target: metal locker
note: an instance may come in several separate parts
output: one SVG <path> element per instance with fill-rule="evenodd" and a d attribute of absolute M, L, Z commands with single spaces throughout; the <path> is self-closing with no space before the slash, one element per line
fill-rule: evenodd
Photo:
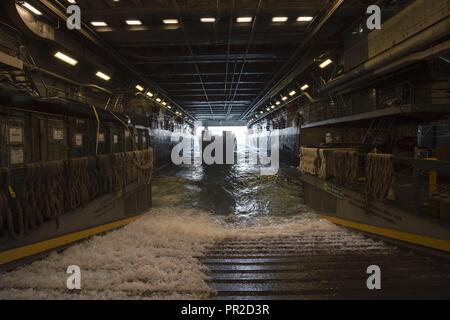
<path fill-rule="evenodd" d="M 69 149 L 69 157 L 72 158 L 83 157 L 88 156 L 89 144 L 88 129 L 87 124 L 85 120 L 75 119 L 71 119 L 69 123 L 69 135 L 68 140 L 70 148 Z"/>
<path fill-rule="evenodd" d="M 115 125 L 111 125 L 110 130 L 110 149 L 111 153 L 116 153 L 123 152 L 124 150 L 124 135 L 123 126 Z"/>
<path fill-rule="evenodd" d="M 68 155 L 68 142 L 67 125 L 62 119 L 52 118 L 39 118 L 40 135 L 40 145 L 41 161 L 47 161 L 60 160 L 67 159 Z"/>
<path fill-rule="evenodd" d="M 4 116 L 0 121 L 1 127 L 0 132 L 1 142 L 0 140 L 1 148 L 1 165 L 11 167 L 23 165 L 31 160 L 31 155 L 30 126 L 26 127 L 24 118 L 16 116 L 13 117 L 9 116 Z"/>

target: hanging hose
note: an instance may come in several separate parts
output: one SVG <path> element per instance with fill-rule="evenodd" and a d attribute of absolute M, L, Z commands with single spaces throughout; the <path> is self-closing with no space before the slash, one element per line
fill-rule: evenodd
<path fill-rule="evenodd" d="M 147 186 L 150 184 L 152 176 L 153 170 L 153 149 L 150 148 L 145 150 L 134 153 L 133 163 L 139 172 L 138 177 L 138 183 L 143 184 Z"/>
<path fill-rule="evenodd" d="M 126 157 L 125 153 L 117 153 L 112 155 L 113 173 L 113 190 L 117 197 L 118 196 L 123 196 L 125 192 L 125 189 L 127 176 L 125 167 Z"/>
<path fill-rule="evenodd" d="M 26 172 L 21 194 L 22 201 L 24 214 L 26 233 L 29 233 L 34 230 L 41 226 L 44 220 L 43 215 L 43 210 L 39 208 L 39 204 L 38 199 L 42 200 L 39 195 L 36 194 L 35 182 L 39 174 L 37 169 L 38 165 L 36 164 L 28 164 L 26 167 Z"/>
<path fill-rule="evenodd" d="M 6 223 L 9 207 L 7 197 L 3 186 L 3 182 L 0 176 L 0 242 L 3 242 L 9 239 L 8 238 L 7 221 Z"/>
<path fill-rule="evenodd" d="M 102 181 L 101 190 L 102 194 L 107 194 L 113 191 L 113 177 L 112 160 L 112 156 L 108 154 L 109 155 L 102 155 L 98 156 L 98 165 L 99 171 L 98 169 L 100 180 Z"/>
<path fill-rule="evenodd" d="M 334 175 L 336 184 L 343 186 L 352 186 L 356 181 L 357 183 L 359 168 L 359 159 L 358 155 L 356 151 L 340 150 L 334 150 Z"/>
<path fill-rule="evenodd" d="M 17 196 L 11 185 L 11 174 L 9 168 L 0 168 L 0 180 L 2 184 L 3 194 L 6 194 L 7 204 L 8 204 L 5 211 L 6 215 L 6 224 L 8 232 L 10 237 L 14 239 L 19 239 L 23 238 L 25 231 L 23 211 L 20 203 L 17 198 Z"/>
<path fill-rule="evenodd" d="M 80 208 L 99 196 L 113 192 L 118 196 L 124 196 L 126 186 L 136 182 L 140 185 L 150 185 L 153 171 L 153 150 L 150 148 L 146 150 L 72 159 L 61 161 L 56 161 L 26 164 L 24 168 L 24 178 L 18 193 L 15 192 L 11 184 L 11 171 L 7 168 L 0 168 L 0 241 L 3 242 L 9 239 L 19 239 L 37 229 L 46 221 L 55 220 L 59 226 L 59 217 L 65 213 Z"/>
<path fill-rule="evenodd" d="M 393 188 L 394 186 L 394 170 L 393 155 L 389 154 L 376 154 L 372 153 L 367 155 L 366 174 L 366 197 L 368 201 L 371 198 L 380 201 L 384 201 L 385 199 L 394 200 L 395 197 Z"/>

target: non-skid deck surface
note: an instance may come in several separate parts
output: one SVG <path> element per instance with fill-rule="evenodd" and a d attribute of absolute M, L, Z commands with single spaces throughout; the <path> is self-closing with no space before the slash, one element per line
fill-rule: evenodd
<path fill-rule="evenodd" d="M 215 299 L 233 299 L 237 300 L 256 299 L 409 299 L 424 298 L 450 299 L 450 261 L 433 258 L 380 243 L 366 242 L 349 242 L 347 238 L 337 234 L 333 237 L 307 236 L 269 238 L 253 240 L 226 240 L 211 248 L 201 260 L 209 269 L 209 285 L 216 293 L 211 297 Z M 367 268 L 371 265 L 378 265 L 381 269 L 381 290 L 372 291 L 367 289 Z"/>

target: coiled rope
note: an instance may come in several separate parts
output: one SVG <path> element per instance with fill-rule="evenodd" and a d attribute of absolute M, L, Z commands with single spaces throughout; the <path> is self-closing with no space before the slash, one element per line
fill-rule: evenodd
<path fill-rule="evenodd" d="M 54 220 L 59 224 L 59 217 L 63 214 L 84 206 L 89 202 L 101 195 L 113 192 L 118 196 L 125 196 L 125 187 L 131 183 L 137 183 L 141 185 L 150 185 L 153 171 L 153 150 L 150 148 L 145 150 L 126 153 L 120 153 L 48 162 L 25 164 L 24 169 L 24 179 L 20 181 L 17 194 L 11 184 L 11 172 L 9 168 L 0 168 L 0 243 L 12 239 L 19 239 L 40 227 L 45 221 Z"/>
<path fill-rule="evenodd" d="M 378 154 L 372 153 L 367 155 L 366 174 L 366 189 L 365 191 L 367 199 L 374 199 L 380 201 L 384 201 L 385 199 L 394 200 L 395 197 L 393 188 L 395 179 L 394 174 L 394 168 L 393 155 L 389 154 Z"/>

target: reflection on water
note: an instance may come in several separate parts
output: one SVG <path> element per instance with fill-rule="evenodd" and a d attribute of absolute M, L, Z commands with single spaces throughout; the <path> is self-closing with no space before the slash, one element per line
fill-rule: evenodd
<path fill-rule="evenodd" d="M 295 167 L 281 166 L 277 175 L 269 176 L 260 175 L 260 167 L 246 163 L 243 154 L 240 154 L 236 165 L 224 165 L 210 166 L 202 165 L 168 166 L 156 172 L 153 182 L 153 198 L 155 207 L 179 207 L 203 209 L 217 214 L 228 215 L 243 219 L 252 217 L 275 216 L 290 216 L 304 212 L 311 211 L 302 201 L 302 187 L 298 171 Z"/>

